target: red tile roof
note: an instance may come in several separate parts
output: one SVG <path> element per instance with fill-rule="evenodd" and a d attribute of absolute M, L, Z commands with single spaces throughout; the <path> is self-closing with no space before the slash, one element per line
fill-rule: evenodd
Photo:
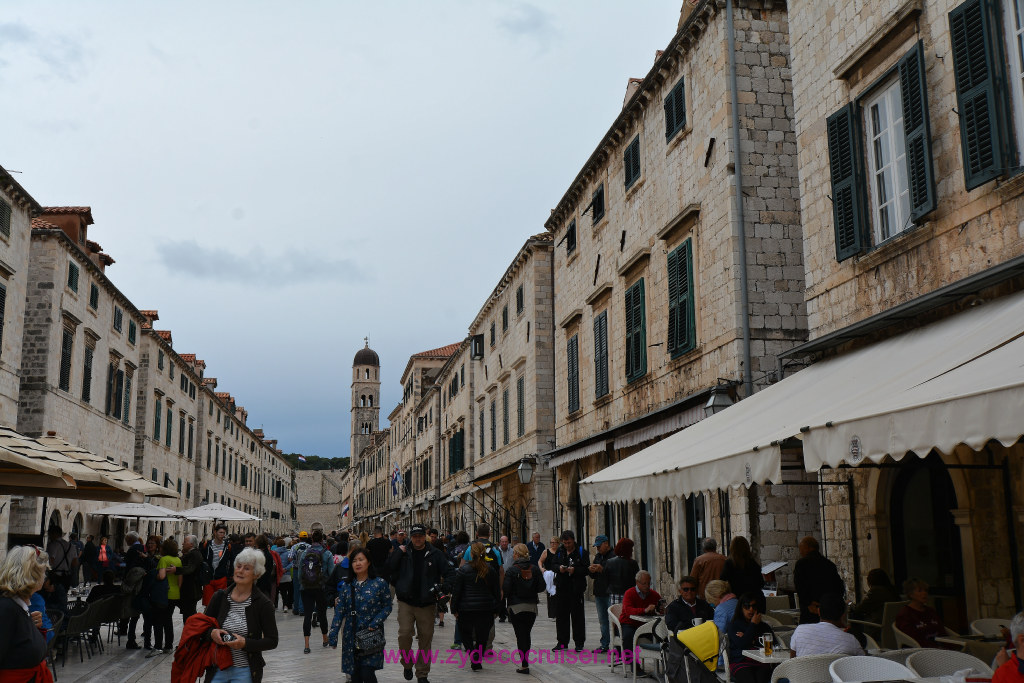
<path fill-rule="evenodd" d="M 171 331 L 165 330 L 155 330 L 156 334 L 160 336 L 165 342 L 171 343 L 172 337 Z"/>
<path fill-rule="evenodd" d="M 101 245 L 96 242 L 92 240 L 87 240 L 86 244 L 92 252 L 98 253 L 102 251 Z"/>
<path fill-rule="evenodd" d="M 458 351 L 461 346 L 462 342 L 457 342 L 439 348 L 417 353 L 412 356 L 412 358 L 448 358 Z"/>
<path fill-rule="evenodd" d="M 148 310 L 140 310 L 140 313 L 144 316 L 148 318 L 152 321 L 159 320 L 158 311 L 154 309 L 150 309 Z"/>
<path fill-rule="evenodd" d="M 213 377 L 207 377 L 202 380 L 203 385 L 208 386 L 217 386 L 217 379 Z"/>
<path fill-rule="evenodd" d="M 48 229 L 57 230 L 61 228 L 40 218 L 32 218 L 31 223 L 31 227 L 34 229 Z"/>
<path fill-rule="evenodd" d="M 189 363 L 194 363 L 196 359 L 196 355 L 187 353 L 179 353 L 179 357 L 180 357 L 185 361 Z"/>
<path fill-rule="evenodd" d="M 83 217 L 89 226 L 94 223 L 91 211 L 91 207 L 85 206 L 66 206 L 64 207 L 42 207 L 43 214 L 62 215 L 74 214 Z"/>

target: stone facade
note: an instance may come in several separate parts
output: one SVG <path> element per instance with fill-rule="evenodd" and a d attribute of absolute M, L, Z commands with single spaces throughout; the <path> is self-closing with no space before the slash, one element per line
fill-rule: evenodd
<path fill-rule="evenodd" d="M 327 532 L 343 527 L 342 508 L 344 503 L 346 487 L 349 486 L 351 468 L 339 471 L 296 471 L 296 504 L 298 515 L 298 529 L 307 531 L 317 528 Z"/>
<path fill-rule="evenodd" d="M 3 317 L 2 337 L 0 341 L 0 423 L 10 425 L 17 424 L 22 353 L 22 329 L 25 312 L 29 262 L 30 239 L 32 217 L 42 212 L 42 207 L 4 170 L 0 168 L 0 278 L 2 287 Z"/>
<path fill-rule="evenodd" d="M 733 491 L 660 501 L 594 506 L 583 512 L 576 490 L 578 481 L 701 419 L 712 388 L 720 384 L 737 398 L 776 380 L 779 354 L 806 338 L 801 232 L 786 9 L 775 3 L 739 2 L 735 13 L 738 103 L 745 245 L 738 235 L 726 20 L 719 3 L 703 2 L 681 19 L 679 30 L 646 77 L 633 83 L 622 111 L 546 222 L 556 244 L 554 269 L 555 305 L 556 448 L 551 461 L 558 474 L 556 524 L 588 537 L 605 532 L 633 537 L 641 564 L 656 571 L 658 586 L 686 571 L 702 536 L 756 532 L 759 497 Z M 750 388 L 745 388 L 743 317 L 750 325 Z M 743 309 L 740 250 L 746 248 L 748 310 Z M 689 317 L 689 328 L 670 328 L 674 309 Z M 607 338 L 607 380 L 603 382 L 599 338 Z M 678 276 L 685 296 L 673 301 L 670 285 Z M 689 281 L 672 268 L 674 258 L 688 264 Z M 579 362 L 575 374 L 569 360 L 574 351 Z M 578 405 L 570 403 L 578 385 Z M 594 200 L 603 188 L 603 202 Z"/>
<path fill-rule="evenodd" d="M 1024 111 L 1017 54 L 1000 48 L 1016 20 L 1009 3 L 943 0 L 824 3 L 801 0 L 790 2 L 793 84 L 810 339 L 822 340 L 811 359 L 839 354 L 928 321 L 958 314 L 965 302 L 972 304 L 1019 289 L 1023 283 L 1011 274 L 984 290 L 964 292 L 956 302 L 932 306 L 911 320 L 899 319 L 845 344 L 829 343 L 827 335 L 876 315 L 882 318 L 897 305 L 918 301 L 941 287 L 959 284 L 967 277 L 1007 265 L 1024 255 L 1024 183 L 1020 174 Z M 933 453 L 925 462 L 909 453 L 897 464 L 821 475 L 832 484 L 850 481 L 850 486 L 829 486 L 824 490 L 823 530 L 850 585 L 874 566 L 886 569 L 897 582 L 916 574 L 929 580 L 946 624 L 961 629 L 969 619 L 1010 614 L 1015 600 L 1009 547 L 987 539 L 1024 538 L 1019 503 L 1022 499 L 1020 443 L 1008 447 L 992 442 L 979 453 L 962 446 L 949 453 Z M 1006 69 L 1008 86 L 994 97 L 998 107 L 1007 103 L 1009 147 L 1007 166 L 968 191 L 962 144 L 970 133 L 959 115 L 966 110 L 957 95 L 957 55 L 950 27 L 953 14 L 990 6 L 997 38 L 978 54 L 992 53 L 996 71 Z M 924 136 L 931 147 L 921 166 L 931 170 L 933 204 L 897 223 L 895 233 L 885 239 L 882 204 L 873 191 L 878 179 L 872 154 L 878 130 L 875 104 L 888 92 L 900 92 L 893 118 L 899 118 L 900 140 L 911 136 L 914 118 L 903 113 L 919 101 L 928 118 Z M 833 201 L 836 193 L 832 169 L 844 153 L 829 138 L 829 117 L 853 105 L 863 213 L 859 229 L 861 248 L 839 253 Z M 940 551 L 925 542 L 912 550 L 924 565 L 906 556 L 909 541 L 904 500 L 930 509 L 940 497 L 935 518 L 948 520 L 921 537 L 946 536 L 950 547 Z M 899 86 L 894 79 L 902 73 L 922 74 L 923 99 Z M 922 68 L 901 72 L 916 54 Z M 914 487 L 924 476 L 931 483 L 923 489 Z M 1024 565 L 1024 557 L 1018 549 L 1017 567 Z"/>

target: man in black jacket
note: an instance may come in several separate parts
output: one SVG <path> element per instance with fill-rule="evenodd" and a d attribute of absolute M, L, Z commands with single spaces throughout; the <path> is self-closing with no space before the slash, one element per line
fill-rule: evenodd
<path fill-rule="evenodd" d="M 571 530 L 564 530 L 561 536 L 562 544 L 555 558 L 556 571 L 554 581 L 556 592 L 556 625 L 557 643 L 555 649 L 567 649 L 570 636 L 570 624 L 577 652 L 582 651 L 585 643 L 585 625 L 584 596 L 587 586 L 586 577 L 590 576 L 589 567 L 591 563 L 588 552 L 576 543 L 575 536 Z"/>
<path fill-rule="evenodd" d="M 196 604 L 202 595 L 202 587 L 199 583 L 199 570 L 204 561 L 203 555 L 197 547 L 197 537 L 191 534 L 184 535 L 182 549 L 182 568 L 178 571 L 182 576 L 179 607 L 183 620 L 196 613 Z"/>
<path fill-rule="evenodd" d="M 601 632 L 600 645 L 596 652 L 603 653 L 608 651 L 610 640 L 610 628 L 608 610 L 610 603 L 608 578 L 604 572 L 606 562 L 614 556 L 608 537 L 602 534 L 595 537 L 593 546 L 597 549 L 589 568 L 589 572 L 594 581 L 592 586 Z"/>
<path fill-rule="evenodd" d="M 714 608 L 697 594 L 699 582 L 694 576 L 683 576 L 679 582 L 679 597 L 670 603 L 667 608 L 665 618 L 665 624 L 670 632 L 692 628 L 695 617 L 708 622 L 714 620 Z"/>
<path fill-rule="evenodd" d="M 444 554 L 426 542 L 426 528 L 418 524 L 412 527 L 410 534 L 410 546 L 402 545 L 388 557 L 387 568 L 399 602 L 398 616 L 399 630 L 398 642 L 402 655 L 405 680 L 412 680 L 414 663 L 417 683 L 428 683 L 430 659 L 412 656 L 412 638 L 415 624 L 418 652 L 429 652 L 431 648 L 436 608 L 436 599 L 431 589 L 440 582 L 450 589 L 454 571 Z"/>
<path fill-rule="evenodd" d="M 818 541 L 813 536 L 807 536 L 800 541 L 798 548 L 802 559 L 797 561 L 794 571 L 794 583 L 800 602 L 801 611 L 799 624 L 819 623 L 818 606 L 822 595 L 826 593 L 834 593 L 845 597 L 846 590 L 835 564 L 823 556 L 819 551 Z"/>

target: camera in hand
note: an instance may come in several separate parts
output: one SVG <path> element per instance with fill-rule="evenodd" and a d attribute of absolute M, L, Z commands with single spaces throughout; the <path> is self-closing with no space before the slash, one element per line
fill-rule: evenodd
<path fill-rule="evenodd" d="M 224 642 L 231 642 L 236 640 L 238 636 L 228 632 L 222 633 L 221 640 Z"/>
<path fill-rule="evenodd" d="M 436 600 L 438 611 L 442 613 L 447 613 L 448 609 L 448 604 L 451 596 L 447 593 L 444 590 L 443 584 L 438 583 L 431 587 L 430 592 L 431 596 Z"/>

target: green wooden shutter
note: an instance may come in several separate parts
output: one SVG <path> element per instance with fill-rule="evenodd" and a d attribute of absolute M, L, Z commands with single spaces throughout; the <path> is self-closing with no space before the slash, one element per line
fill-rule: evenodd
<path fill-rule="evenodd" d="M 626 365 L 626 373 L 627 381 L 632 381 L 645 375 L 647 370 L 646 361 L 646 336 L 644 280 L 642 279 L 627 290 L 626 297 L 627 342 Z"/>
<path fill-rule="evenodd" d="M 74 334 L 70 330 L 64 329 L 62 336 L 62 341 L 59 374 L 59 388 L 64 391 L 69 391 L 70 385 L 70 376 Z"/>
<path fill-rule="evenodd" d="M 122 420 L 125 425 L 130 425 L 130 406 L 131 396 L 132 376 L 126 373 L 124 380 L 123 412 L 122 416 Z"/>
<path fill-rule="evenodd" d="M 83 380 L 82 395 L 82 402 L 89 403 L 91 399 L 91 386 L 94 352 L 92 347 L 86 346 L 84 354 Z"/>
<path fill-rule="evenodd" d="M 574 412 L 580 408 L 579 393 L 578 349 L 578 335 L 575 335 L 568 340 L 567 349 L 567 394 L 570 413 Z"/>
<path fill-rule="evenodd" d="M 1005 173 L 1013 158 L 1012 137 L 1009 130 L 1010 115 L 1007 109 L 1010 97 L 1006 83 L 1000 23 L 1000 11 L 995 0 L 967 0 L 950 12 L 949 18 L 964 170 L 965 188 L 971 190 Z"/>
<path fill-rule="evenodd" d="M 11 225 L 12 207 L 7 202 L 0 198 L 0 233 L 7 237 L 9 237 L 11 233 L 10 229 Z"/>
<path fill-rule="evenodd" d="M 670 140 L 677 132 L 685 127 L 685 104 L 684 81 L 682 78 L 670 92 L 664 102 L 664 106 L 666 122 L 666 141 Z"/>
<path fill-rule="evenodd" d="M 832 191 L 832 197 L 837 261 L 842 261 L 862 251 L 867 244 L 866 225 L 860 180 L 863 176 L 858 143 L 858 108 L 855 103 L 851 103 L 830 116 L 827 121 Z"/>
<path fill-rule="evenodd" d="M 79 268 L 77 264 L 73 263 L 69 263 L 68 278 L 68 286 L 72 291 L 76 292 L 78 291 L 79 275 Z"/>
<path fill-rule="evenodd" d="M 6 309 L 7 286 L 0 285 L 0 340 L 2 342 Z M 2 344 L 0 344 L 0 350 L 2 350 Z"/>
<path fill-rule="evenodd" d="M 668 255 L 668 277 L 669 311 L 668 349 L 672 357 L 675 358 L 695 348 L 695 315 L 693 295 L 692 241 L 688 240 Z"/>
<path fill-rule="evenodd" d="M 903 110 L 904 132 L 910 196 L 911 220 L 916 221 L 936 208 L 936 197 L 930 137 L 925 59 L 923 41 L 919 41 L 901 60 L 898 65 Z"/>
<path fill-rule="evenodd" d="M 677 248 L 668 254 L 667 261 L 668 285 L 668 300 L 669 304 L 668 317 L 668 350 L 672 357 L 675 357 L 679 345 L 680 311 L 677 303 L 679 296 L 680 285 L 679 268 L 678 263 L 680 259 L 681 248 Z"/>
<path fill-rule="evenodd" d="M 517 380 L 517 436 L 520 437 L 525 434 L 525 378 L 520 376 Z"/>
<path fill-rule="evenodd" d="M 595 398 L 600 398 L 608 393 L 608 360 L 607 337 L 607 311 L 604 311 L 594 319 L 594 352 L 595 374 Z"/>

